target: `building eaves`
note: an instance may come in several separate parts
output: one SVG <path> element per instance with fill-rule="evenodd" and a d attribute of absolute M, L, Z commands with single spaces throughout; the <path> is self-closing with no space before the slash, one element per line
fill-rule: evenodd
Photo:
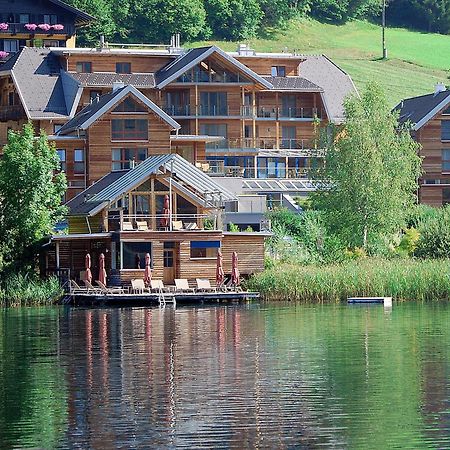
<path fill-rule="evenodd" d="M 96 18 L 89 14 L 64 2 L 60 0 L 48 0 L 52 3 L 72 13 L 78 18 L 85 22 L 89 22 L 95 20 L 96 20 Z"/>
<path fill-rule="evenodd" d="M 270 82 L 273 86 L 272 90 L 284 90 L 295 91 L 318 92 L 323 92 L 322 88 L 303 77 L 297 76 L 277 77 L 267 76 L 262 77 Z"/>
<path fill-rule="evenodd" d="M 141 74 L 120 74 L 109 72 L 97 72 L 95 73 L 70 73 L 72 77 L 78 81 L 82 86 L 89 87 L 110 87 L 117 82 L 121 82 L 127 85 L 130 84 L 139 88 L 155 88 L 155 78 L 153 73 Z"/>

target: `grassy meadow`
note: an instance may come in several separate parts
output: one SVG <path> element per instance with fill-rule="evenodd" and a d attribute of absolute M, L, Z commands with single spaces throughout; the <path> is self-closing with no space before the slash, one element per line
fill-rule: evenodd
<path fill-rule="evenodd" d="M 393 259 L 389 260 L 368 258 L 340 264 L 322 266 L 278 265 L 251 278 L 248 283 L 249 288 L 259 291 L 265 300 L 283 300 L 300 301 L 308 303 L 335 303 L 344 302 L 349 296 L 391 296 L 398 301 L 425 301 L 448 300 L 450 295 L 450 260 L 442 260 Z"/>
<path fill-rule="evenodd" d="M 447 83 L 449 79 L 450 62 L 448 58 L 450 51 L 450 36 L 409 31 L 401 28 L 388 28 L 386 35 L 389 59 L 381 61 L 381 30 L 379 26 L 362 21 L 355 21 L 340 26 L 320 23 L 309 19 L 299 19 L 291 21 L 285 29 L 270 30 L 264 39 L 251 39 L 247 41 L 255 50 L 265 52 L 295 51 L 306 54 L 326 54 L 351 75 L 359 90 L 369 81 L 376 81 L 382 85 L 393 106 L 401 99 L 431 92 L 437 82 Z M 236 50 L 237 42 L 202 41 L 193 43 L 192 46 L 215 44 L 226 50 Z"/>

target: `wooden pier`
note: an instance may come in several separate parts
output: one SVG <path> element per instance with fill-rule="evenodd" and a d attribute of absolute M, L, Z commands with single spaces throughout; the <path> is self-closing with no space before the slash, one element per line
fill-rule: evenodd
<path fill-rule="evenodd" d="M 134 293 L 116 294 L 90 293 L 84 293 L 68 294 L 63 303 L 75 306 L 147 306 L 173 304 L 185 304 L 222 303 L 229 303 L 250 301 L 260 298 L 260 292 L 236 292 L 232 291 L 226 292 L 221 292 L 175 292 L 153 293 L 144 293 L 138 294 Z"/>
<path fill-rule="evenodd" d="M 386 307 L 392 307 L 392 297 L 350 297 L 346 300 L 348 304 L 382 304 Z"/>

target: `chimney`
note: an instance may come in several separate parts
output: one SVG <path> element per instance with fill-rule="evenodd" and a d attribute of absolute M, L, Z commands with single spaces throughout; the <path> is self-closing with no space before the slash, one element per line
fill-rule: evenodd
<path fill-rule="evenodd" d="M 238 46 L 237 53 L 241 56 L 251 56 L 255 55 L 255 51 L 252 49 L 251 49 L 249 45 L 240 43 Z"/>
<path fill-rule="evenodd" d="M 114 92 L 118 90 L 119 89 L 123 88 L 125 85 L 125 83 L 120 81 L 115 81 L 117 82 L 113 82 L 112 91 Z"/>
<path fill-rule="evenodd" d="M 100 40 L 99 45 L 100 43 L 100 48 L 104 48 L 105 46 L 105 40 L 104 35 L 100 35 Z"/>
<path fill-rule="evenodd" d="M 435 90 L 434 95 L 436 95 L 442 92 L 444 92 L 446 91 L 446 87 L 444 83 L 440 82 L 435 85 Z"/>

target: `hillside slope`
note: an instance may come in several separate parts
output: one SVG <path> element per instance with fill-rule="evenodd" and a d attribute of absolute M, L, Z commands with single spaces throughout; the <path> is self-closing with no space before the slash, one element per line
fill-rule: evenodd
<path fill-rule="evenodd" d="M 340 26 L 324 24 L 311 20 L 293 20 L 285 30 L 273 30 L 267 38 L 248 40 L 249 44 L 257 51 L 268 51 L 279 52 L 285 50 L 308 54 L 324 53 L 330 57 L 352 76 L 359 90 L 370 80 L 377 81 L 383 86 L 392 106 L 404 98 L 431 92 L 437 82 L 448 83 L 450 64 L 450 36 L 415 32 L 397 28 L 388 28 L 386 34 L 389 59 L 380 61 L 381 47 L 381 30 L 378 26 L 361 21 L 356 21 Z M 230 42 L 207 41 L 209 42 L 196 42 L 190 45 L 195 47 L 214 43 L 227 50 L 235 50 L 238 43 Z"/>

